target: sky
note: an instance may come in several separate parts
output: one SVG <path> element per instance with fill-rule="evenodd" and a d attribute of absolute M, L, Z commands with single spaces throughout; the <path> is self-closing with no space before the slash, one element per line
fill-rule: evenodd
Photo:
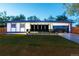
<path fill-rule="evenodd" d="M 55 16 L 62 15 L 63 14 L 66 9 L 65 9 L 63 4 L 61 3 L 0 3 L 0 11 L 3 12 L 1 11 L 6 11 L 8 16 L 14 16 L 18 15 L 23 14 L 27 17 L 26 18 L 30 16 L 36 16 L 42 20 L 45 18 L 48 18 L 50 16 L 57 17 Z"/>

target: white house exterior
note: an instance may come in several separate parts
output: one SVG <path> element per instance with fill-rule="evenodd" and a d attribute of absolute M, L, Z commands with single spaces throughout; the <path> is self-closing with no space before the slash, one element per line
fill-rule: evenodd
<path fill-rule="evenodd" d="M 29 31 L 32 32 L 47 32 L 51 31 L 51 32 L 55 31 L 55 26 L 56 27 L 60 27 L 64 26 L 65 30 L 66 28 L 68 29 L 64 32 L 71 32 L 71 23 L 67 22 L 47 22 L 43 21 L 37 22 L 23 21 L 8 21 L 7 24 L 7 33 L 25 33 Z M 58 31 L 60 29 L 56 29 Z"/>

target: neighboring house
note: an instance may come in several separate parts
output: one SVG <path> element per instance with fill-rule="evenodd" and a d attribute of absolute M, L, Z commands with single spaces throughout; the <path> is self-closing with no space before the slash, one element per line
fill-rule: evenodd
<path fill-rule="evenodd" d="M 67 33 L 71 32 L 71 23 L 69 22 L 64 22 L 50 21 L 34 21 L 36 22 L 32 21 L 8 21 L 7 24 L 7 33 L 25 33 L 29 31 L 32 32 L 69 32 Z"/>

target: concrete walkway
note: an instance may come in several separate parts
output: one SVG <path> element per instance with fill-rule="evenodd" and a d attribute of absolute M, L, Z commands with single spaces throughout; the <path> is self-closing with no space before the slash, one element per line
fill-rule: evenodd
<path fill-rule="evenodd" d="M 71 40 L 77 43 L 79 43 L 79 35 L 78 34 L 66 33 L 59 33 L 58 35 L 63 37 L 69 40 Z"/>
<path fill-rule="evenodd" d="M 44 32 L 32 32 L 30 33 L 5 33 L 8 34 L 19 34 L 30 35 L 58 35 L 58 33 L 54 33 Z"/>
<path fill-rule="evenodd" d="M 53 33 L 45 32 L 40 32 L 38 33 L 29 33 L 32 35 L 59 35 L 57 33 Z"/>

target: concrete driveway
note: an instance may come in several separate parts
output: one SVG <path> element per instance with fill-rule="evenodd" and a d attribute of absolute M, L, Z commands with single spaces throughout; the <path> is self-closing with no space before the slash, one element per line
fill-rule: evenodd
<path fill-rule="evenodd" d="M 79 35 L 78 34 L 66 33 L 59 33 L 58 35 L 63 37 L 69 40 L 71 40 L 77 43 L 79 43 Z"/>

